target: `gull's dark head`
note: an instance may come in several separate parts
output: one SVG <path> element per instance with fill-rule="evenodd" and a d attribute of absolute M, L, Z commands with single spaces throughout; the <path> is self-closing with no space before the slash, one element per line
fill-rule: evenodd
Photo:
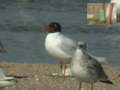
<path fill-rule="evenodd" d="M 56 22 L 53 22 L 51 23 L 47 26 L 45 26 L 45 31 L 43 32 L 61 32 L 61 25 L 60 24 Z"/>
<path fill-rule="evenodd" d="M 81 49 L 87 49 L 87 44 L 84 42 L 79 41 L 78 44 L 78 48 Z"/>

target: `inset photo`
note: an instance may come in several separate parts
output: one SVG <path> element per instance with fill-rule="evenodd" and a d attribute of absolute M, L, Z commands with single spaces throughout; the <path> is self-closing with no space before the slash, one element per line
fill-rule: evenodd
<path fill-rule="evenodd" d="M 90 25 L 113 25 L 119 23 L 120 23 L 120 15 L 119 10 L 120 6 L 119 8 L 118 5 L 115 3 L 111 3 L 113 2 L 109 3 L 88 3 L 87 6 L 87 24 Z"/>

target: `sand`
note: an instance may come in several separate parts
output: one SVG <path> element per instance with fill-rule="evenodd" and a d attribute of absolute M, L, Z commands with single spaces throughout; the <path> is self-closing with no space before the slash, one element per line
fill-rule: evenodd
<path fill-rule="evenodd" d="M 35 64 L 19 63 L 13 63 L 1 62 L 0 65 L 0 67 L 4 70 L 5 74 L 10 75 L 24 76 L 28 76 L 27 78 L 19 79 L 17 83 L 18 84 L 16 84 L 12 86 L 6 87 L 2 90 L 78 90 L 78 82 L 75 78 L 71 77 L 66 78 L 64 82 L 61 77 L 53 77 L 49 75 L 52 73 L 59 72 L 60 70 L 58 66 L 59 65 L 53 64 Z M 102 83 L 96 83 L 94 87 L 95 89 L 93 90 L 120 90 L 120 67 L 105 66 L 105 70 L 111 81 L 112 80 L 114 84 L 115 85 L 109 85 Z M 84 83 L 83 85 L 83 89 L 81 90 L 86 90 L 84 89 L 90 90 L 90 85 Z"/>

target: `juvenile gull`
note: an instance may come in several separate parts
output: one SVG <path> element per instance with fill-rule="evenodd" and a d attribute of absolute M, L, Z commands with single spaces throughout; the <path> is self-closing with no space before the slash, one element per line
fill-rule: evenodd
<path fill-rule="evenodd" d="M 112 84 L 112 83 L 108 78 L 103 69 L 101 65 L 97 60 L 96 58 L 90 56 L 87 51 L 87 47 L 86 43 L 82 42 L 78 42 L 78 46 L 72 58 L 70 65 L 71 70 L 72 74 L 72 76 L 74 76 L 80 80 L 79 90 L 80 88 L 81 90 L 81 82 L 84 82 L 91 83 L 91 90 L 93 90 L 93 84 L 96 82 L 102 82 L 110 84 Z"/>
<path fill-rule="evenodd" d="M 72 56 L 76 49 L 77 45 L 76 41 L 75 41 L 70 38 L 66 36 L 61 33 L 62 31 L 61 26 L 60 24 L 56 22 L 54 22 L 50 23 L 47 27 L 46 25 L 45 28 L 46 30 L 43 32 L 48 32 L 47 36 L 45 40 L 45 47 L 49 55 L 50 55 L 57 60 L 60 61 L 61 65 L 61 70 L 62 68 L 62 64 L 65 64 L 64 69 L 66 68 L 66 64 L 70 64 L 70 63 Z M 104 58 L 98 57 L 92 56 L 98 59 L 96 60 L 98 60 L 102 63 L 106 63 L 106 60 Z"/>

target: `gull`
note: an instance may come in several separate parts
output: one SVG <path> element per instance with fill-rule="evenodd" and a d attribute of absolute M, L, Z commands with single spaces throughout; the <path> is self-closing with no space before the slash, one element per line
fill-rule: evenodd
<path fill-rule="evenodd" d="M 77 47 L 77 42 L 74 40 L 73 40 L 70 38 L 62 34 L 62 30 L 61 25 L 57 22 L 53 22 L 51 23 L 47 26 L 45 26 L 45 29 L 47 29 L 43 32 L 48 32 L 48 33 L 45 40 L 45 47 L 49 55 L 56 59 L 57 60 L 61 63 L 61 71 L 63 67 L 62 63 L 63 64 L 65 64 L 64 68 L 64 72 L 65 74 L 66 64 L 70 64 L 71 59 L 73 55 L 73 54 L 75 51 Z M 102 57 L 98 57 L 92 56 L 96 58 L 97 58 L 99 62 L 104 63 L 106 63 L 106 59 Z"/>
<path fill-rule="evenodd" d="M 18 79 L 28 78 L 28 76 L 23 76 L 9 75 L 5 75 L 3 70 L 0 68 L 0 90 L 3 88 L 5 88 L 5 87 L 13 85 L 17 83 L 18 81 Z"/>
<path fill-rule="evenodd" d="M 109 84 L 113 84 L 112 83 L 108 78 L 108 77 L 105 73 L 102 66 L 101 65 L 97 60 L 97 59 L 89 55 L 87 51 L 87 44 L 84 42 L 78 42 L 78 45 L 76 50 L 74 54 L 73 55 L 70 65 L 72 76 L 76 77 L 79 81 L 79 90 L 81 90 L 81 86 L 82 82 L 92 83 L 91 84 L 91 90 L 93 90 L 93 84 L 96 82 L 101 82 Z"/>
<path fill-rule="evenodd" d="M 0 89 L 4 87 L 12 85 L 16 83 L 16 82 L 15 78 L 11 76 L 7 76 L 4 74 L 2 69 L 0 69 Z M 0 40 L 0 53 L 5 53 L 6 51 L 4 48 L 3 44 L 2 44 Z"/>
<path fill-rule="evenodd" d="M 0 67 L 0 90 L 5 87 L 13 85 L 17 83 L 17 79 L 26 78 L 28 77 L 26 76 L 21 76 L 9 75 L 5 75 L 2 69 Z M 7 52 L 4 48 L 3 44 L 2 44 L 0 40 L 0 53 L 6 53 Z"/>
<path fill-rule="evenodd" d="M 4 70 L 0 69 L 0 89 L 1 89 L 8 86 L 15 85 L 13 84 L 17 83 L 16 78 L 11 76 L 6 76 L 3 71 Z"/>

